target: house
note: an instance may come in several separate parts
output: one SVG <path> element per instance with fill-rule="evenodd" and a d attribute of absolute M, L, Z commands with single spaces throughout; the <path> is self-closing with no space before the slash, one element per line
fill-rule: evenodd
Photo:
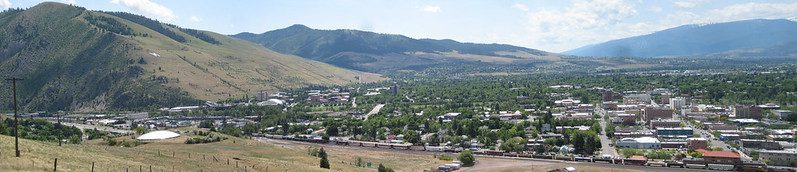
<path fill-rule="evenodd" d="M 522 119 L 522 113 L 519 111 L 515 111 L 514 113 L 510 113 L 506 111 L 501 111 L 498 116 L 499 116 L 500 120 L 504 121 L 515 120 Z"/>
<path fill-rule="evenodd" d="M 787 166 L 792 165 L 791 163 L 795 160 L 797 160 L 797 149 L 789 149 L 785 150 L 765 150 L 759 151 L 759 159 L 763 161 L 766 161 L 768 165 L 781 166 Z"/>
<path fill-rule="evenodd" d="M 641 137 L 637 138 L 625 138 L 621 139 L 616 142 L 617 147 L 621 148 L 625 148 L 646 149 L 661 149 L 661 143 L 657 138 L 649 137 Z"/>
<path fill-rule="evenodd" d="M 687 148 L 691 150 L 706 149 L 708 148 L 709 144 L 708 140 L 704 139 L 706 138 L 697 137 L 695 138 L 688 138 L 687 141 Z"/>
<path fill-rule="evenodd" d="M 702 149 L 700 149 L 696 151 L 703 153 L 703 158 L 707 164 L 739 164 L 741 163 L 741 159 L 740 155 L 736 152 L 726 151 L 710 151 Z"/>

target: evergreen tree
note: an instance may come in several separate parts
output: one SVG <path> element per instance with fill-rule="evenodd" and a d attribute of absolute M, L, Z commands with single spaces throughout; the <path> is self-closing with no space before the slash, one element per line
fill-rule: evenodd
<path fill-rule="evenodd" d="M 325 148 L 321 148 L 319 151 L 318 155 L 321 159 L 320 160 L 320 167 L 323 168 L 330 169 L 330 165 L 328 160 L 327 158 L 327 154 L 324 149 Z"/>

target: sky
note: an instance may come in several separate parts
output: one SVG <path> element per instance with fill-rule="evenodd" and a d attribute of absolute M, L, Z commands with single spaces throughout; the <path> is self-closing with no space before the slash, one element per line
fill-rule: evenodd
<path fill-rule="evenodd" d="M 797 18 L 797 1 L 791 0 L 647 0 L 441 0 L 270 0 L 56 0 L 56 2 L 68 3 L 94 10 L 131 12 L 183 27 L 212 31 L 224 34 L 234 34 L 242 32 L 260 33 L 299 24 L 318 29 L 354 29 L 393 34 L 399 34 L 415 38 L 452 39 L 464 42 L 509 44 L 553 52 L 561 52 L 583 46 L 626 37 L 648 34 L 656 31 L 687 24 L 701 24 L 753 19 Z M 32 7 L 43 0 L 0 0 L 0 9 Z"/>

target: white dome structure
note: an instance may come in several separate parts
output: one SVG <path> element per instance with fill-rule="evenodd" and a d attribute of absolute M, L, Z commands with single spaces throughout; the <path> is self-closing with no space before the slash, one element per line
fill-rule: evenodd
<path fill-rule="evenodd" d="M 172 138 L 180 136 L 180 134 L 171 131 L 163 130 L 158 130 L 160 131 L 155 131 L 144 134 L 136 138 L 139 140 L 160 140 Z"/>

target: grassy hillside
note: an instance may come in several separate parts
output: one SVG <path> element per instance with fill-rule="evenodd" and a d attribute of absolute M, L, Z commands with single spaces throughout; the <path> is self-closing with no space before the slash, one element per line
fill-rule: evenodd
<path fill-rule="evenodd" d="M 401 35 L 383 34 L 354 30 L 319 30 L 300 25 L 294 25 L 289 27 L 259 34 L 241 33 L 232 36 L 257 43 L 263 46 L 285 54 L 292 54 L 306 58 L 324 62 L 345 68 L 383 73 L 387 70 L 405 69 L 420 66 L 443 66 L 461 62 L 484 62 L 490 64 L 529 63 L 555 61 L 559 59 L 558 55 L 538 50 L 502 44 L 487 44 L 465 43 L 449 40 L 415 39 Z"/>
<path fill-rule="evenodd" d="M 177 171 L 244 171 L 244 165 L 247 171 L 287 171 L 328 171 L 318 167 L 319 159 L 307 154 L 307 146 L 299 145 L 280 145 L 258 142 L 253 140 L 234 138 L 214 143 L 188 145 L 183 143 L 186 138 L 182 136 L 171 140 L 146 144 L 131 148 L 113 147 L 95 144 L 89 144 L 75 145 L 69 144 L 59 147 L 57 143 L 32 141 L 20 139 L 22 158 L 14 158 L 13 137 L 0 135 L 0 169 L 15 171 L 52 171 L 54 159 L 58 157 L 58 171 L 89 171 L 94 161 L 96 171 L 137 171 L 140 165 L 147 172 L 152 165 L 153 171 L 169 171 L 173 168 Z M 420 171 L 434 167 L 445 162 L 434 159 L 431 155 L 418 155 L 406 153 L 398 153 L 330 147 L 325 147 L 328 153 L 332 171 L 373 171 L 380 162 L 399 171 Z M 353 165 L 357 157 L 374 164 L 372 168 L 358 167 Z M 227 166 L 227 159 L 231 161 Z"/>
<path fill-rule="evenodd" d="M 91 11 L 78 7 L 58 3 L 46 2 L 25 10 L 12 10 L 0 13 L 0 73 L 4 76 L 14 76 L 27 79 L 19 84 L 20 103 L 23 108 L 30 110 L 54 110 L 61 109 L 84 110 L 125 109 L 159 106 L 173 106 L 198 103 L 202 100 L 218 100 L 250 94 L 260 90 L 272 90 L 318 84 L 342 84 L 354 82 L 369 82 L 383 79 L 378 75 L 339 68 L 322 63 L 303 59 L 295 56 L 280 54 L 257 45 L 215 33 L 181 28 L 141 17 L 119 13 Z M 10 86 L 5 82 L 2 86 L 3 92 L 9 91 Z M 11 97 L 3 95 L 0 101 L 6 102 Z"/>

